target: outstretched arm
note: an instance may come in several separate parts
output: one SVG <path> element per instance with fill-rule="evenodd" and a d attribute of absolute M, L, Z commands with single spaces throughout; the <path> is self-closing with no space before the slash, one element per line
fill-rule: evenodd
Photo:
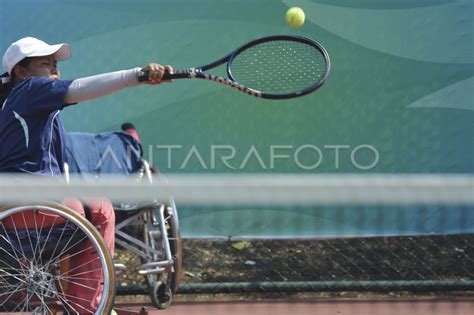
<path fill-rule="evenodd" d="M 87 77 L 74 80 L 69 87 L 64 97 L 64 104 L 70 104 L 77 103 L 92 99 L 99 98 L 121 90 L 125 88 L 143 84 L 138 81 L 138 73 L 141 71 L 149 71 L 149 81 L 143 82 L 149 84 L 159 84 L 163 82 L 171 82 L 168 80 L 162 80 L 163 72 L 172 72 L 172 68 L 169 66 L 164 66 L 156 64 L 150 64 L 142 68 L 136 68 L 128 70 L 124 70 Z"/>

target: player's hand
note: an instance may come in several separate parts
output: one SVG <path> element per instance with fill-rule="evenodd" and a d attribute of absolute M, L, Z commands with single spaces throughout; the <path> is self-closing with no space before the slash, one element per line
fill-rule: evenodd
<path fill-rule="evenodd" d="M 164 80 L 162 79 L 163 75 L 165 72 L 169 73 L 173 73 L 173 69 L 172 67 L 168 65 L 164 66 L 160 64 L 152 63 L 150 63 L 141 69 L 141 71 L 147 71 L 149 74 L 148 80 L 143 83 L 154 85 L 160 84 L 164 82 L 172 82 L 172 80 Z"/>

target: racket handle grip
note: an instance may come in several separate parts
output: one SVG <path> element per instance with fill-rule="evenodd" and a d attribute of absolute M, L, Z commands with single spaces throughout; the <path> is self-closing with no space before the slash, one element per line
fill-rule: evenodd
<path fill-rule="evenodd" d="M 188 69 L 184 69 L 186 70 L 175 70 L 173 74 L 166 72 L 163 75 L 163 80 L 177 79 L 186 78 L 190 78 L 191 76 L 192 71 Z M 148 81 L 149 73 L 148 71 L 140 71 L 138 75 L 138 80 L 139 82 L 143 82 Z"/>
<path fill-rule="evenodd" d="M 143 82 L 148 81 L 149 75 L 149 71 L 140 71 L 138 75 L 138 80 L 139 82 Z M 162 79 L 164 80 L 168 80 L 173 78 L 171 73 L 165 72 L 163 75 Z"/>

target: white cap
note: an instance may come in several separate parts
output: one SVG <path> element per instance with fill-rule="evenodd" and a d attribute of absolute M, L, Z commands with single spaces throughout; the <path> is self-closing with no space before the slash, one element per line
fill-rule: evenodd
<path fill-rule="evenodd" d="M 71 55 L 71 51 L 69 46 L 67 43 L 63 43 L 54 45 L 50 45 L 43 41 L 32 37 L 25 37 L 11 44 L 9 48 L 4 53 L 2 62 L 4 70 L 10 74 L 15 65 L 26 57 L 36 57 L 54 55 L 55 60 L 59 61 L 69 59 Z"/>

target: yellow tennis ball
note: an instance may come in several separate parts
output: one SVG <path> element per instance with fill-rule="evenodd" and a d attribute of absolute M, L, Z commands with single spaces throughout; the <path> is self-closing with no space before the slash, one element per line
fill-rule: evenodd
<path fill-rule="evenodd" d="M 305 19 L 305 14 L 303 10 L 301 8 L 297 7 L 291 7 L 287 12 L 285 18 L 286 18 L 286 22 L 292 27 L 297 28 L 301 27 L 304 23 Z"/>

